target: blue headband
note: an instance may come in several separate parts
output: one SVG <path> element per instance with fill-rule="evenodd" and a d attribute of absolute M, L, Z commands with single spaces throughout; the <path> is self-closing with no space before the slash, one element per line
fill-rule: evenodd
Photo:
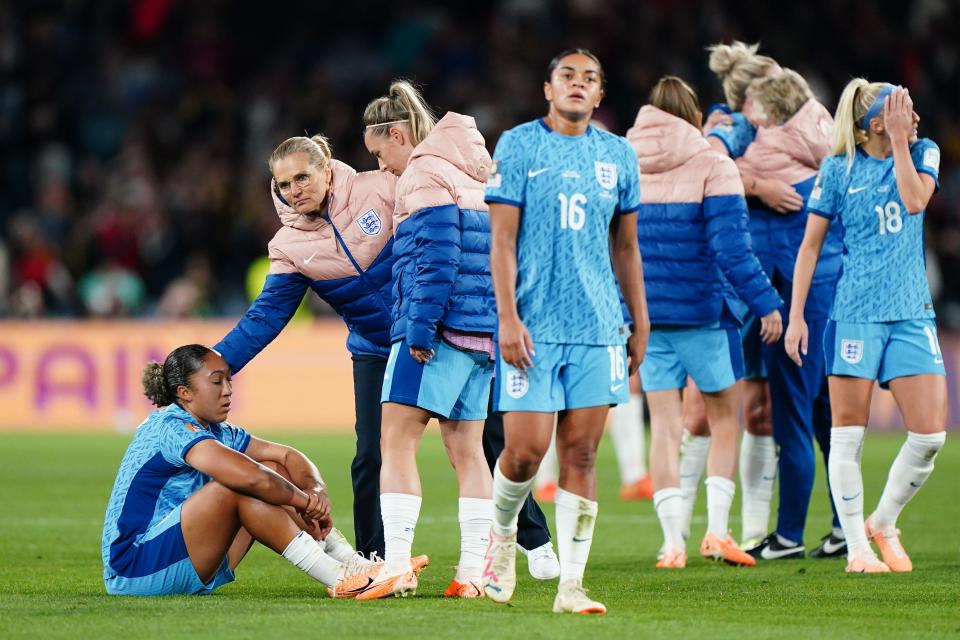
<path fill-rule="evenodd" d="M 880 90 L 869 109 L 860 122 L 861 129 L 869 130 L 871 120 L 881 115 L 885 100 L 897 87 L 891 84 L 885 84 L 885 86 Z"/>

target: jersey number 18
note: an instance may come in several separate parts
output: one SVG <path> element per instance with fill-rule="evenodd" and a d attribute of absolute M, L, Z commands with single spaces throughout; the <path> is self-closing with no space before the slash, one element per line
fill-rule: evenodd
<path fill-rule="evenodd" d="M 874 210 L 877 214 L 879 218 L 879 234 L 884 235 L 887 233 L 898 233 L 903 228 L 903 221 L 899 204 L 894 201 L 888 201 L 884 207 L 875 206 Z"/>

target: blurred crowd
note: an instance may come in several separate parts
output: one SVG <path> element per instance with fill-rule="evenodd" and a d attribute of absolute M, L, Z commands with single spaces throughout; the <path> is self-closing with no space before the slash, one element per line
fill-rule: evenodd
<path fill-rule="evenodd" d="M 360 119 L 363 106 L 398 76 L 413 78 L 439 112 L 454 110 L 474 116 L 492 151 L 499 132 L 546 112 L 541 86 L 546 62 L 564 47 L 586 46 L 599 55 L 607 73 L 608 95 L 596 116 L 613 132 L 624 133 L 659 75 L 679 74 L 697 87 L 704 105 L 722 100 L 720 87 L 707 68 L 707 44 L 735 39 L 761 42 L 761 51 L 803 74 L 830 110 L 849 77 L 859 75 L 909 86 L 921 118 L 921 134 L 934 138 L 942 148 L 941 189 L 928 210 L 928 260 L 941 323 L 960 327 L 960 5 L 950 0 L 899 2 L 828 0 L 786 3 L 673 0 L 515 0 L 431 5 L 403 0 L 363 2 L 362 11 L 346 2 L 246 3 L 223 0 L 80 0 L 0 2 L 0 317 L 189 317 L 240 314 L 247 305 L 246 276 L 279 225 L 269 197 L 266 159 L 273 147 L 290 135 L 323 133 L 332 140 L 335 156 L 361 170 L 377 167 L 362 145 Z"/>

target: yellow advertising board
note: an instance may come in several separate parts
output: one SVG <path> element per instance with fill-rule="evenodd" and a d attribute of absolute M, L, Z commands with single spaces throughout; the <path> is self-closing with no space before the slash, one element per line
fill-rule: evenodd
<path fill-rule="evenodd" d="M 196 342 L 212 346 L 234 326 L 230 321 L 141 321 L 117 322 L 39 321 L 0 323 L 0 430 L 39 432 L 46 430 L 132 430 L 152 409 L 143 394 L 140 379 L 143 365 L 151 359 L 160 361 L 176 346 Z M 292 324 L 234 378 L 235 386 L 230 421 L 257 431 L 280 430 L 352 430 L 354 418 L 351 358 L 345 347 L 346 328 L 337 320 Z"/>

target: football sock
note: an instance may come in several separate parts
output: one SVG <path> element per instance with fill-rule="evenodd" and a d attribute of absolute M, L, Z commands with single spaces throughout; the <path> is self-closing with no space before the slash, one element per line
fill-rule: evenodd
<path fill-rule="evenodd" d="M 287 546 L 282 553 L 283 557 L 313 578 L 331 587 L 337 585 L 337 578 L 341 567 L 341 563 L 324 553 L 322 546 L 308 534 L 304 531 L 300 531 Z"/>
<path fill-rule="evenodd" d="M 871 550 L 864 531 L 863 498 L 863 484 L 860 466 L 865 427 L 861 426 L 848 426 L 831 428 L 830 451 L 828 470 L 832 495 L 847 542 L 849 557 Z"/>
<path fill-rule="evenodd" d="M 493 530 L 499 535 L 503 536 L 516 534 L 517 529 L 518 515 L 534 481 L 533 478 L 520 482 L 513 481 L 505 477 L 500 470 L 499 460 L 494 468 L 493 479 Z"/>
<path fill-rule="evenodd" d="M 645 457 L 645 439 L 642 394 L 631 394 L 628 403 L 615 406 L 611 411 L 610 431 L 618 463 L 621 482 L 623 486 L 631 485 L 641 480 L 647 474 L 647 467 Z"/>
<path fill-rule="evenodd" d="M 482 571 L 484 557 L 489 541 L 489 535 L 492 521 L 493 501 L 489 499 L 460 497 L 459 502 L 459 519 L 461 538 L 460 557 L 455 578 L 458 582 L 479 581 Z"/>
<path fill-rule="evenodd" d="M 591 546 L 598 508 L 598 503 L 558 488 L 555 504 L 556 508 L 557 538 L 561 571 L 559 580 L 561 584 L 571 579 L 582 580 Z"/>
<path fill-rule="evenodd" d="M 410 494 L 394 493 L 384 493 L 380 495 L 382 519 L 384 528 L 386 571 L 388 575 L 396 575 L 409 571 L 413 539 L 422 501 L 420 496 Z"/>
<path fill-rule="evenodd" d="M 706 486 L 708 513 L 708 531 L 723 540 L 729 536 L 728 524 L 730 511 L 735 493 L 735 483 L 731 480 L 718 476 L 711 476 L 706 479 Z"/>
<path fill-rule="evenodd" d="M 681 449 L 679 472 L 680 476 L 680 490 L 682 494 L 683 510 L 683 520 L 681 524 L 681 532 L 685 539 L 689 537 L 691 521 L 700 481 L 705 471 L 711 440 L 710 436 L 697 436 L 686 433 Z"/>
<path fill-rule="evenodd" d="M 907 438 L 890 469 L 888 479 L 877 507 L 872 517 L 872 524 L 882 531 L 895 531 L 897 519 L 905 505 L 911 500 L 933 471 L 935 458 L 945 442 L 946 433 L 921 434 L 908 432 Z"/>
<path fill-rule="evenodd" d="M 684 520 L 684 503 L 680 488 L 668 487 L 655 492 L 653 496 L 653 502 L 663 533 L 665 550 L 674 549 L 685 550 L 685 542 L 682 529 Z"/>
<path fill-rule="evenodd" d="M 776 447 L 772 436 L 758 436 L 745 432 L 741 441 L 740 456 L 740 478 L 742 493 L 741 501 L 742 509 L 742 540 L 761 537 L 766 535 L 775 482 L 777 462 Z"/>

